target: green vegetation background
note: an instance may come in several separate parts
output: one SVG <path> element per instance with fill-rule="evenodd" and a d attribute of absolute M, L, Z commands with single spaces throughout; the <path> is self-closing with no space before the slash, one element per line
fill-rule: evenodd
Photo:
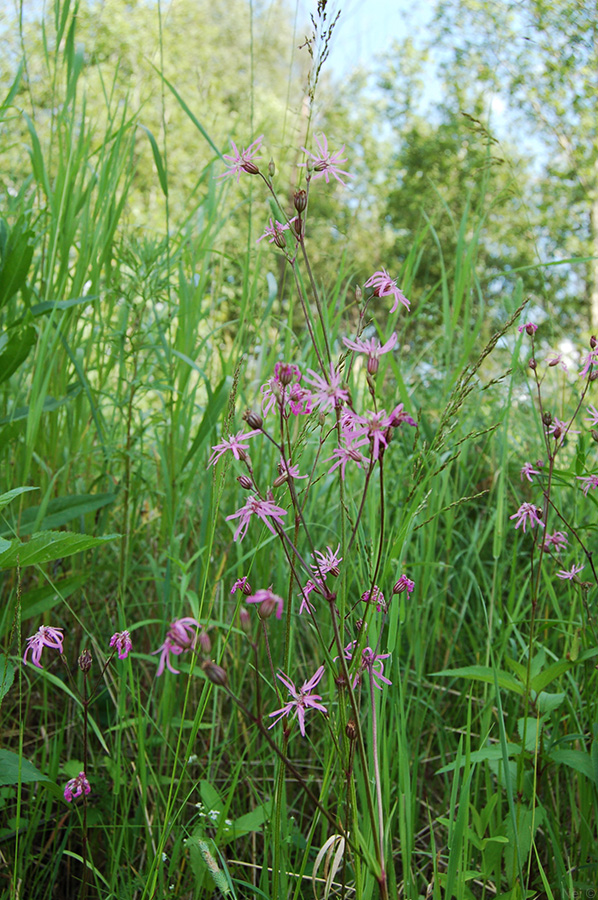
<path fill-rule="evenodd" d="M 593 640 L 578 590 L 546 578 L 534 645 L 529 646 L 529 555 L 507 518 L 530 493 L 518 474 L 521 464 L 541 452 L 541 427 L 526 385 L 525 352 L 511 335 L 486 356 L 483 349 L 524 299 L 557 339 L 583 334 L 592 316 L 595 141 L 591 115 L 589 22 L 560 2 L 545 6 L 541 26 L 571 27 L 588 55 L 575 71 L 565 49 L 553 46 L 551 83 L 521 66 L 509 89 L 513 122 L 530 113 L 520 85 L 532 85 L 543 108 L 540 161 L 532 165 L 522 144 L 495 135 L 485 99 L 497 69 L 483 56 L 497 50 L 475 27 L 454 28 L 467 4 L 440 9 L 434 38 L 454 48 L 440 74 L 444 102 L 425 109 L 426 47 L 407 39 L 369 73 L 357 72 L 338 85 L 324 67 L 316 88 L 313 75 L 335 17 L 315 18 L 315 34 L 284 3 L 70 3 L 57 1 L 43 12 L 24 7 L 6 19 L 1 39 L 0 228 L 0 462 L 4 492 L 30 487 L 2 502 L 2 747 L 36 768 L 0 786 L 0 892 L 7 897 L 73 897 L 80 883 L 81 821 L 56 787 L 81 769 L 81 710 L 58 664 L 38 672 L 18 665 L 26 637 L 43 621 L 64 627 L 70 664 L 86 645 L 101 662 L 112 631 L 131 628 L 133 659 L 107 670 L 103 690 L 92 708 L 91 895 L 104 897 L 311 896 L 314 860 L 330 834 L 291 781 L 284 812 L 270 807 L 276 773 L 269 749 L 212 685 L 200 678 L 155 678 L 155 651 L 170 620 L 195 614 L 209 625 L 215 653 L 236 685 L 252 689 L 251 660 L 235 621 L 230 586 L 250 565 L 280 576 L 285 564 L 267 547 L 236 545 L 224 517 L 239 505 L 233 472 L 207 472 L 208 451 L 219 435 L 236 429 L 280 358 L 311 366 L 293 288 L 272 248 L 254 243 L 273 212 L 251 179 L 217 181 L 231 138 L 244 147 L 261 133 L 289 195 L 302 176 L 297 164 L 315 129 L 346 148 L 355 186 L 315 192 L 310 209 L 313 261 L 336 344 L 356 320 L 355 287 L 382 265 L 400 278 L 414 312 L 396 321 L 402 352 L 379 376 L 388 389 L 387 409 L 401 400 L 419 416 L 419 442 L 397 446 L 389 475 L 387 579 L 406 566 L 418 589 L 401 609 L 388 672 L 395 688 L 384 706 L 381 751 L 391 887 L 406 897 L 482 897 L 567 896 L 596 884 L 597 722 Z M 562 496 L 592 537 L 594 524 L 566 479 L 593 467 L 593 444 L 583 437 L 563 461 Z M 295 760 L 322 788 L 333 758 L 324 733 L 315 729 L 309 742 L 291 744 Z M 324 482 L 309 508 L 323 545 L 335 542 L 336 501 Z M 347 895 L 374 896 L 376 880 L 352 861 Z M 576 388 L 554 372 L 553 408 L 562 418 Z M 297 643 L 297 667 L 313 672 L 317 646 L 308 639 Z M 505 45 L 521 23 L 507 17 L 487 30 Z M 355 591 L 368 570 L 368 541 L 355 565 Z M 521 698 L 531 678 L 544 698 L 528 709 Z M 253 464 L 274 472 L 276 459 L 265 451 Z M 563 107 L 552 131 L 548 94 Z M 271 841 L 282 856 L 280 875 L 272 872 Z M 329 788 L 333 805 L 344 785 Z M 532 22 L 538 3 L 523 7 Z"/>

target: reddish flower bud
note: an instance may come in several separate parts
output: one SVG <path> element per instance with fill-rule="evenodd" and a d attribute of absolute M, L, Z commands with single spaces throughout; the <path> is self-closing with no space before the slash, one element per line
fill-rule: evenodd
<path fill-rule="evenodd" d="M 592 335 L 590 339 L 590 346 L 592 350 L 595 350 L 598 345 L 598 341 L 595 335 Z"/>
<path fill-rule="evenodd" d="M 304 212 L 307 206 L 307 192 L 304 190 L 299 190 L 294 193 L 294 206 L 298 213 Z"/>
<path fill-rule="evenodd" d="M 207 679 L 214 684 L 218 686 L 226 686 L 227 682 L 227 674 L 224 668 L 209 660 L 202 662 L 201 667 Z"/>
<path fill-rule="evenodd" d="M 89 650 L 85 649 L 81 654 L 78 659 L 78 665 L 81 670 L 86 674 L 90 671 L 92 664 L 92 656 Z"/>
<path fill-rule="evenodd" d="M 247 409 L 243 415 L 244 422 L 246 421 L 250 428 L 258 430 L 262 428 L 263 424 L 263 420 L 260 414 L 249 409 Z"/>
<path fill-rule="evenodd" d="M 247 490 L 251 489 L 253 485 L 250 478 L 246 475 L 241 475 L 236 478 L 241 487 Z"/>
<path fill-rule="evenodd" d="M 530 369 L 535 370 L 537 367 L 536 360 L 533 358 L 532 357 L 529 361 L 528 365 Z"/>
<path fill-rule="evenodd" d="M 239 623 L 242 630 L 247 634 L 251 634 L 251 616 L 248 610 L 244 607 L 239 610 Z"/>
<path fill-rule="evenodd" d="M 200 647 L 203 653 L 207 655 L 211 652 L 211 642 L 210 638 L 208 634 L 204 629 L 199 633 L 198 642 Z"/>

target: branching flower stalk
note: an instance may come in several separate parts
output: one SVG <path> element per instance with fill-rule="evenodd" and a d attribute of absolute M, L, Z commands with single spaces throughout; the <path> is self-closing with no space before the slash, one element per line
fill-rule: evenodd
<path fill-rule="evenodd" d="M 231 164 L 223 176 L 259 175 L 282 216 L 280 221 L 271 220 L 259 240 L 268 239 L 283 255 L 291 269 L 317 371 L 308 368 L 305 378 L 296 364 L 279 361 L 273 375 L 262 389 L 262 409 L 244 414 L 251 431 L 240 433 L 214 446 L 209 465 L 215 465 L 224 453 L 231 453 L 248 472 L 238 479 L 243 488 L 254 492 L 245 505 L 226 518 L 239 521 L 232 539 L 242 541 L 255 517 L 279 540 L 288 568 L 286 603 L 265 586 L 252 593 L 244 577 L 237 582 L 246 595 L 246 603 L 258 603 L 267 665 L 280 700 L 279 680 L 285 685 L 291 697 L 269 716 L 284 724 L 280 745 L 268 734 L 263 723 L 261 686 L 256 689 L 258 717 L 250 713 L 238 690 L 233 692 L 219 672 L 214 683 L 222 684 L 255 724 L 282 762 L 275 785 L 274 870 L 281 870 L 278 837 L 284 787 L 284 765 L 297 776 L 287 749 L 295 721 L 305 737 L 305 713 L 330 715 L 314 690 L 327 667 L 333 669 L 337 686 L 339 734 L 328 724 L 342 765 L 344 828 L 340 835 L 365 863 L 367 857 L 349 838 L 349 822 L 359 831 L 359 811 L 356 803 L 355 754 L 359 761 L 376 864 L 369 862 L 383 900 L 387 898 L 381 779 L 378 758 L 376 709 L 372 707 L 375 797 L 367 767 L 371 766 L 366 749 L 366 727 L 360 708 L 358 688 L 366 671 L 370 674 L 370 685 L 380 689 L 392 683 L 383 674 L 383 660 L 390 654 L 378 653 L 386 618 L 386 603 L 378 586 L 386 540 L 383 458 L 395 432 L 402 424 L 417 425 L 400 404 L 388 415 L 378 399 L 376 376 L 381 356 L 394 350 L 398 340 L 395 332 L 384 343 L 376 338 L 364 339 L 365 315 L 372 298 L 392 297 L 391 314 L 400 304 L 409 310 L 409 302 L 385 269 L 377 271 L 365 282 L 366 297 L 359 286 L 354 293 L 360 305 L 357 337 L 346 337 L 336 365 L 323 306 L 307 247 L 307 210 L 313 183 L 319 178 L 341 182 L 351 175 L 339 166 L 344 165 L 343 150 L 329 152 L 326 136 L 316 139 L 317 153 L 306 150 L 306 189 L 293 193 L 294 215 L 286 214 L 272 183 L 275 165 L 268 165 L 268 177 L 259 166 L 260 137 L 241 152 L 232 144 L 233 153 L 224 157 Z M 363 619 L 355 620 L 355 604 L 346 604 L 354 568 L 342 563 L 355 547 L 375 469 L 379 469 L 379 504 L 375 559 L 366 579 L 370 589 L 358 591 L 367 607 Z M 315 482 L 318 462 L 329 463 L 328 475 L 337 471 L 340 501 L 340 540 L 324 551 L 319 548 L 314 523 L 307 515 L 307 498 Z M 299 689 L 288 673 L 291 660 L 291 616 L 296 583 L 301 597 L 300 617 L 306 610 L 325 662 Z M 249 457 L 249 443 L 260 435 L 277 451 L 279 474 L 269 488 L 259 485 Z M 352 373 L 357 354 L 366 354 L 366 409 L 362 412 L 356 407 L 342 374 L 348 356 L 347 374 Z M 298 427 L 299 418 L 318 414 L 319 434 L 314 460 L 308 474 L 300 470 L 298 449 L 309 429 Z M 282 671 L 276 672 L 268 628 L 277 628 L 274 618 L 265 624 L 275 610 L 277 620 L 286 614 Z M 361 475 L 353 514 L 346 504 L 345 480 L 348 468 Z M 300 779 L 310 801 L 339 832 L 338 820 Z M 375 650 L 367 646 L 366 633 L 377 608 L 380 613 Z M 250 638 L 256 682 L 261 685 L 259 643 Z M 263 419 L 274 409 L 277 413 L 276 437 Z M 336 448 L 328 459 L 322 455 L 326 439 L 336 437 Z M 274 493 L 284 485 L 288 493 L 288 508 Z M 325 635 L 321 612 L 326 610 L 332 637 Z M 403 574 L 399 590 L 413 590 L 413 584 Z M 334 412 L 334 426 L 325 429 L 325 416 Z M 307 283 L 301 278 L 300 262 L 307 273 Z M 324 599 L 324 606 L 315 606 L 317 597 Z M 333 590 L 330 578 L 340 578 Z M 296 479 L 303 482 L 301 494 Z"/>

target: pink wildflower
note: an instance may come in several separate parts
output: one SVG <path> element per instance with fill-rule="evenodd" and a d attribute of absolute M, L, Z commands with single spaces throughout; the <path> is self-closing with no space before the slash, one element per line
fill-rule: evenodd
<path fill-rule="evenodd" d="M 385 654 L 376 654 L 369 646 L 363 649 L 358 669 L 353 678 L 353 685 L 354 689 L 361 681 L 363 672 L 366 671 L 370 672 L 373 678 L 374 686 L 381 690 L 383 689 L 383 684 L 392 685 L 392 682 L 384 676 L 384 663 L 381 661 L 391 656 L 389 653 Z M 352 661 L 357 641 L 352 641 L 344 650 L 344 654 L 346 661 Z"/>
<path fill-rule="evenodd" d="M 40 661 L 43 648 L 47 647 L 51 649 L 56 649 L 59 653 L 63 653 L 63 629 L 55 627 L 42 625 L 35 634 L 27 638 L 27 646 L 23 658 L 23 662 L 27 664 L 27 655 L 31 651 L 31 661 L 37 668 L 42 668 Z"/>
<path fill-rule="evenodd" d="M 364 287 L 370 287 L 374 289 L 374 295 L 378 297 L 393 296 L 394 302 L 389 313 L 395 312 L 400 302 L 409 312 L 410 308 L 410 302 L 397 286 L 396 280 L 392 280 L 390 276 L 385 269 L 377 271 L 365 282 Z"/>
<path fill-rule="evenodd" d="M 547 550 L 553 549 L 555 553 L 558 553 L 569 543 L 567 534 L 556 530 L 552 535 L 548 534 L 545 536 L 544 545 L 544 549 Z"/>
<path fill-rule="evenodd" d="M 237 460 L 245 461 L 247 457 L 248 448 L 245 444 L 254 436 L 261 433 L 259 429 L 248 432 L 241 431 L 216 445 L 212 446 L 212 453 L 208 462 L 208 466 L 214 465 L 223 454 L 230 450 Z"/>
<path fill-rule="evenodd" d="M 561 570 L 557 573 L 557 577 L 564 580 L 574 580 L 579 572 L 583 570 L 584 566 L 579 566 L 573 565 L 570 571 Z"/>
<path fill-rule="evenodd" d="M 369 444 L 371 448 L 371 460 L 378 460 L 388 444 L 387 430 L 390 425 L 391 420 L 383 409 L 378 411 L 367 411 L 364 416 L 353 415 L 350 420 L 353 446 L 355 448 Z"/>
<path fill-rule="evenodd" d="M 238 590 L 239 590 L 246 595 L 250 595 L 252 591 L 248 581 L 248 576 L 243 576 L 243 577 L 235 581 L 232 588 L 230 593 L 233 594 Z"/>
<path fill-rule="evenodd" d="M 518 329 L 519 333 L 521 333 L 525 330 L 528 335 L 530 336 L 536 332 L 538 326 L 531 322 L 527 322 L 519 326 Z"/>
<path fill-rule="evenodd" d="M 267 237 L 269 243 L 275 243 L 282 250 L 286 245 L 284 232 L 290 228 L 290 222 L 286 223 L 282 223 L 271 218 L 269 220 L 270 224 L 265 229 L 263 234 L 257 239 L 256 243 L 258 243 Z"/>
<path fill-rule="evenodd" d="M 126 659 L 132 648 L 132 642 L 129 631 L 124 631 L 119 633 L 115 633 L 110 639 L 109 646 L 117 648 L 119 659 Z"/>
<path fill-rule="evenodd" d="M 308 372 L 311 377 L 305 379 L 309 383 L 314 387 L 312 394 L 313 408 L 328 409 L 334 409 L 349 401 L 349 395 L 346 389 L 341 387 L 342 379 L 341 373 L 336 371 L 331 362 L 329 376 L 325 378 L 308 368 Z"/>
<path fill-rule="evenodd" d="M 374 603 L 377 611 L 387 612 L 387 605 L 383 593 L 377 585 L 374 585 L 371 591 L 367 589 L 361 596 L 361 601 L 365 603 Z"/>
<path fill-rule="evenodd" d="M 152 655 L 161 654 L 156 677 L 160 676 L 166 668 L 174 674 L 179 674 L 179 671 L 174 669 L 170 661 L 170 654 L 177 656 L 186 651 L 194 649 L 197 638 L 197 628 L 201 627 L 199 622 L 191 617 L 183 617 L 172 622 L 166 636 L 165 640 L 159 649 L 154 651 Z"/>
<path fill-rule="evenodd" d="M 563 360 L 563 354 L 559 353 L 547 359 L 547 363 L 549 367 L 554 367 L 559 366 L 564 372 L 568 371 L 568 368 L 566 364 Z"/>
<path fill-rule="evenodd" d="M 408 594 L 412 593 L 414 589 L 415 583 L 404 574 L 402 574 L 393 587 L 393 594 L 398 594 L 407 591 Z"/>
<path fill-rule="evenodd" d="M 330 573 L 337 577 L 340 573 L 339 567 L 343 558 L 338 555 L 340 551 L 340 542 L 337 547 L 336 551 L 332 551 L 330 546 L 326 547 L 326 553 L 316 550 L 312 556 L 317 562 L 310 566 L 314 571 L 322 575 Z"/>
<path fill-rule="evenodd" d="M 530 462 L 526 462 L 520 470 L 521 480 L 525 478 L 530 482 L 532 482 L 532 475 L 539 475 L 540 473 L 538 470 L 533 468 L 533 464 Z"/>
<path fill-rule="evenodd" d="M 309 580 L 301 590 L 301 595 L 302 601 L 299 610 L 299 616 L 306 610 L 313 614 L 315 611 L 315 606 L 310 602 L 309 598 L 310 594 L 314 591 L 321 594 L 324 586 L 324 581 L 318 578 L 314 578 Z"/>
<path fill-rule="evenodd" d="M 587 497 L 589 490 L 595 490 L 598 486 L 598 475 L 592 475 L 588 476 L 577 476 L 577 480 L 583 481 L 583 487 L 582 489 L 585 496 Z"/>
<path fill-rule="evenodd" d="M 276 505 L 271 501 L 267 500 L 263 500 L 256 496 L 250 497 L 245 505 L 235 513 L 226 517 L 227 521 L 239 518 L 240 522 L 234 535 L 234 541 L 241 539 L 245 536 L 251 516 L 256 514 L 272 533 L 276 535 L 276 530 L 269 519 L 271 518 L 281 526 L 283 525 L 282 517 L 287 511 Z"/>
<path fill-rule="evenodd" d="M 346 467 L 349 462 L 354 462 L 358 468 L 362 468 L 362 463 L 366 463 L 367 461 L 363 454 L 346 443 L 345 446 L 333 450 L 333 455 L 323 461 L 329 461 L 335 459 L 334 463 L 328 471 L 328 474 L 332 473 L 336 468 L 341 467 L 341 476 L 344 481 L 346 473 Z"/>
<path fill-rule="evenodd" d="M 320 154 L 316 155 L 304 148 L 301 149 L 310 157 L 312 161 L 308 163 L 300 163 L 299 166 L 309 166 L 308 171 L 311 171 L 312 179 L 315 180 L 323 176 L 328 184 L 330 174 L 339 182 L 345 186 L 345 182 L 338 176 L 343 175 L 352 178 L 353 176 L 348 172 L 339 168 L 340 164 L 343 164 L 347 162 L 346 158 L 341 158 L 346 145 L 343 145 L 340 150 L 330 154 L 328 148 L 328 142 L 326 136 L 322 133 L 320 141 L 316 136 L 314 139 Z"/>
<path fill-rule="evenodd" d="M 584 364 L 582 369 L 579 374 L 579 377 L 585 377 L 589 373 L 593 373 L 593 366 L 598 364 L 598 349 L 592 349 L 588 355 L 583 360 Z"/>
<path fill-rule="evenodd" d="M 413 427 L 417 427 L 417 422 L 409 415 L 404 410 L 404 403 L 399 403 L 389 415 L 389 422 L 390 426 L 396 428 L 404 422 Z"/>
<path fill-rule="evenodd" d="M 277 467 L 279 472 L 279 476 L 281 479 L 286 476 L 287 479 L 304 479 L 308 477 L 307 475 L 301 475 L 298 466 L 292 463 L 290 459 L 286 461 L 282 456 Z M 274 486 L 278 486 L 278 479 L 274 485 Z"/>
<path fill-rule="evenodd" d="M 284 604 L 283 598 L 273 593 L 270 587 L 267 589 L 261 589 L 257 591 L 252 595 L 246 598 L 246 603 L 256 603 L 263 604 L 259 613 L 261 618 L 267 618 L 275 610 L 277 620 L 281 620 Z"/>
<path fill-rule="evenodd" d="M 230 142 L 233 150 L 233 154 L 224 154 L 223 157 L 230 165 L 228 169 L 218 177 L 222 179 L 226 178 L 232 175 L 236 175 L 237 182 L 239 182 L 240 175 L 243 171 L 249 174 L 259 174 L 259 169 L 253 160 L 256 154 L 260 149 L 263 136 L 262 135 L 246 148 L 239 152 L 234 141 Z"/>
<path fill-rule="evenodd" d="M 300 386 L 302 375 L 297 365 L 284 362 L 276 362 L 274 370 L 274 376 L 269 379 L 267 383 L 262 386 L 262 411 L 266 416 L 276 404 L 287 415 L 287 407 L 293 415 L 308 415 L 312 410 L 312 400 L 310 391 Z"/>
<path fill-rule="evenodd" d="M 523 529 L 524 534 L 528 523 L 532 529 L 536 524 L 543 528 L 544 524 L 541 520 L 542 510 L 530 503 L 523 503 L 515 514 L 509 517 L 511 519 L 516 519 L 518 520 L 514 528 L 518 529 L 521 525 Z"/>
<path fill-rule="evenodd" d="M 570 423 L 561 420 L 556 417 L 555 416 L 552 422 L 548 429 L 548 433 L 553 435 L 556 441 L 563 442 L 566 436 L 577 434 L 581 433 L 580 432 L 571 428 Z"/>
<path fill-rule="evenodd" d="M 584 420 L 589 422 L 592 427 L 598 427 L 598 411 L 593 405 L 589 405 L 587 410 L 590 414 L 590 416 Z"/>
<path fill-rule="evenodd" d="M 364 353 L 368 355 L 367 369 L 369 374 L 374 375 L 378 370 L 380 356 L 389 352 L 393 349 L 397 342 L 397 334 L 395 332 L 383 346 L 377 338 L 372 338 L 365 340 L 359 338 L 354 341 L 343 337 L 343 342 L 347 347 L 355 352 Z"/>
<path fill-rule="evenodd" d="M 87 795 L 91 792 L 91 788 L 85 772 L 81 771 L 78 776 L 69 780 L 64 789 L 64 797 L 67 802 L 72 802 L 74 798 L 78 798 L 84 794 Z"/>
<path fill-rule="evenodd" d="M 287 688 L 292 698 L 285 706 L 269 714 L 270 718 L 277 716 L 275 720 L 268 728 L 272 728 L 282 718 L 292 713 L 298 719 L 301 735 L 305 738 L 305 714 L 308 709 L 317 709 L 327 714 L 327 709 L 319 701 L 323 698 L 319 695 L 312 693 L 324 674 L 324 667 L 322 664 L 311 678 L 303 683 L 302 687 L 298 690 L 293 682 L 283 673 L 277 673 L 277 677 Z"/>

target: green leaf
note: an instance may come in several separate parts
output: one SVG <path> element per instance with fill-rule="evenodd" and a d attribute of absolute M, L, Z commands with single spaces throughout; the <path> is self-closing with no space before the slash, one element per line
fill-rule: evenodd
<path fill-rule="evenodd" d="M 476 665 L 455 669 L 445 670 L 438 672 L 432 673 L 432 676 L 441 677 L 452 677 L 469 679 L 491 684 L 495 682 L 494 670 L 490 667 Z M 500 670 L 496 670 L 496 679 L 500 687 L 523 696 L 525 690 L 524 686 L 520 681 L 510 674 Z"/>
<path fill-rule="evenodd" d="M 47 776 L 42 773 L 31 763 L 24 759 L 20 758 L 18 754 L 7 750 L 0 750 L 0 785 L 12 785 L 20 783 L 45 782 L 53 783 Z"/>
<path fill-rule="evenodd" d="M 34 534 L 26 544 L 17 539 L 10 541 L 10 547 L 0 554 L 0 571 L 19 565 L 22 567 L 30 565 L 38 565 L 69 556 L 106 543 L 118 539 L 121 535 L 115 534 L 99 537 L 91 537 L 87 535 L 68 532 L 54 532 L 50 531 Z"/>
<path fill-rule="evenodd" d="M 26 492 L 37 490 L 40 488 L 35 487 L 31 487 L 25 486 L 23 487 L 19 487 L 0 495 L 0 510 L 2 509 L 18 496 Z"/>
<path fill-rule="evenodd" d="M 52 499 L 47 505 L 45 516 L 42 521 L 37 527 L 44 531 L 63 526 L 74 519 L 96 511 L 114 502 L 118 495 L 118 491 L 109 493 L 70 495 Z M 26 509 L 20 518 L 19 533 L 21 537 L 31 533 L 36 526 L 36 522 L 40 507 L 36 506 Z M 0 529 L 0 536 L 12 535 L 15 529 L 9 526 L 8 528 Z"/>
<path fill-rule="evenodd" d="M 34 251 L 33 240 L 34 234 L 28 227 L 26 220 L 21 216 L 10 230 L 4 227 L 0 265 L 0 307 L 5 305 L 25 284 Z"/>
<path fill-rule="evenodd" d="M 55 309 L 60 310 L 66 310 L 78 305 L 86 305 L 99 298 L 99 295 L 86 295 L 81 297 L 71 298 L 66 300 L 46 301 L 31 306 L 31 314 L 37 317 Z"/>
<path fill-rule="evenodd" d="M 13 663 L 9 660 L 8 656 L 3 654 L 4 655 L 0 655 L 0 703 L 8 692 L 14 681 L 15 667 Z"/>
<path fill-rule="evenodd" d="M 223 834 L 223 843 L 242 837 L 249 833 L 259 831 L 265 822 L 270 818 L 271 812 L 271 802 L 265 802 L 250 812 L 235 819 L 230 828 L 231 834 Z"/>
<path fill-rule="evenodd" d="M 542 714 L 549 713 L 561 706 L 565 699 L 566 695 L 565 693 L 553 693 L 541 692 L 536 699 L 536 703 L 539 710 Z"/>
<path fill-rule="evenodd" d="M 222 155 L 206 131 L 195 116 L 172 84 L 166 79 L 161 71 L 153 65 L 154 70 L 164 82 L 173 94 L 182 108 L 199 131 L 221 160 L 223 159 Z"/>
<path fill-rule="evenodd" d="M 591 747 L 591 756 L 593 772 L 593 780 L 598 788 L 598 726 L 596 723 L 594 726 L 594 736 Z"/>
<path fill-rule="evenodd" d="M 42 412 L 52 412 L 68 403 L 82 391 L 81 384 L 75 384 L 67 388 L 67 395 L 59 399 L 48 397 L 44 400 Z M 7 416 L 0 418 L 0 425 L 3 425 L 27 418 L 29 414 L 29 406 L 24 407 L 19 407 L 15 409 Z"/>
<path fill-rule="evenodd" d="M 161 154 L 155 138 L 149 129 L 145 125 L 140 125 L 147 135 L 150 142 L 155 163 L 161 187 L 164 195 L 168 197 L 168 190 L 167 177 L 162 160 Z"/>
<path fill-rule="evenodd" d="M 0 383 L 9 379 L 25 360 L 29 354 L 37 339 L 37 335 L 35 330 L 31 325 L 19 331 L 13 330 L 10 334 L 6 331 L 0 338 Z"/>
<path fill-rule="evenodd" d="M 539 693 L 545 689 L 549 684 L 571 668 L 575 663 L 569 660 L 562 660 L 549 666 L 531 679 L 530 684 L 531 689 Z"/>
<path fill-rule="evenodd" d="M 221 812 L 224 808 L 224 802 L 214 787 L 206 780 L 202 780 L 200 783 L 200 792 L 207 815 L 211 811 L 216 811 Z"/>
<path fill-rule="evenodd" d="M 502 760 L 503 756 L 502 746 L 498 745 L 494 745 L 471 753 L 468 759 L 473 762 Z M 455 770 L 456 767 L 462 768 L 466 761 L 464 757 L 439 769 L 436 774 L 440 774 Z M 507 743 L 507 751 L 509 757 L 516 756 L 521 753 L 522 748 L 519 744 Z"/>
<path fill-rule="evenodd" d="M 555 763 L 565 765 L 577 771 L 583 775 L 598 786 L 596 779 L 596 775 L 590 754 L 584 751 L 569 749 L 557 749 L 549 752 L 549 758 Z"/>

